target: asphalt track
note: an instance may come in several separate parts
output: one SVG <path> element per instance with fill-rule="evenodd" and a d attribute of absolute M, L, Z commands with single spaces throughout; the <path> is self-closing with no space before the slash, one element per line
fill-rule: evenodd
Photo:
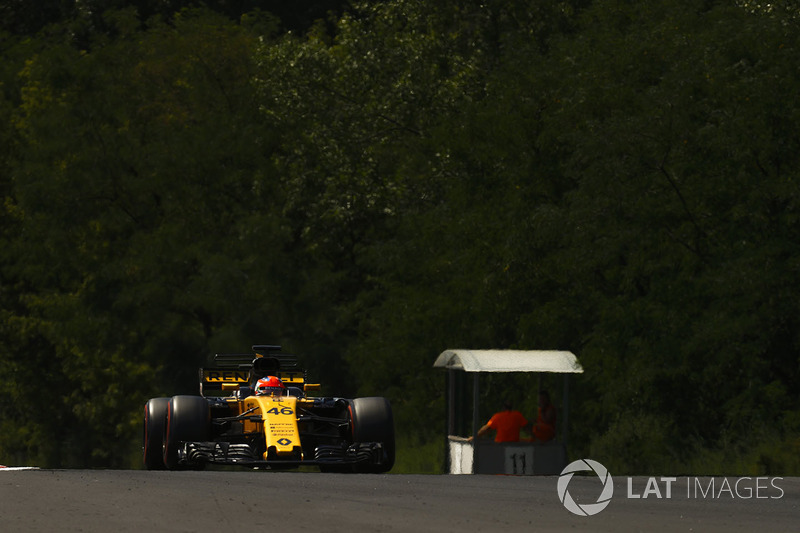
<path fill-rule="evenodd" d="M 581 517 L 568 512 L 557 497 L 557 477 L 380 475 L 348 475 L 301 472 L 239 471 L 169 472 L 90 470 L 30 470 L 26 471 L 0 471 L 0 531 L 175 532 L 219 531 L 327 532 L 572 531 L 720 531 L 797 531 L 800 527 L 800 478 L 774 479 L 779 491 L 762 480 L 761 498 L 743 498 L 724 491 L 717 497 L 711 495 L 723 485 L 718 477 L 714 492 L 707 490 L 708 477 L 702 480 L 700 497 L 691 497 L 693 478 L 677 478 L 668 500 L 662 485 L 658 499 L 652 489 L 646 498 L 628 498 L 627 494 L 646 494 L 648 478 L 632 478 L 630 491 L 625 477 L 614 479 L 614 496 L 607 507 L 595 516 Z M 602 487 L 596 477 L 573 477 L 568 486 L 569 494 L 580 504 L 596 502 Z"/>

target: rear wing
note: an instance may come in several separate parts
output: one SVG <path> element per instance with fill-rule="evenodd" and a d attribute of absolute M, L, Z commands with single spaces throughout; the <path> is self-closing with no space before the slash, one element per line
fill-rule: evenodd
<path fill-rule="evenodd" d="M 225 392 L 235 391 L 242 387 L 253 386 L 258 379 L 267 376 L 278 376 L 287 387 L 296 387 L 304 391 L 318 390 L 319 385 L 306 383 L 306 371 L 299 368 L 296 355 L 280 353 L 281 347 L 274 345 L 254 345 L 252 349 L 254 353 L 244 354 L 216 354 L 214 358 L 214 367 L 199 368 L 200 392 L 202 396 L 217 396 Z"/>

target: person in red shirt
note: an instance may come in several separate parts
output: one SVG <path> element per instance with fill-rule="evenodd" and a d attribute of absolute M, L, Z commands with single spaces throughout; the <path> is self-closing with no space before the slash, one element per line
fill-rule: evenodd
<path fill-rule="evenodd" d="M 526 418 L 520 412 L 513 409 L 511 402 L 507 401 L 504 404 L 505 410 L 494 414 L 488 422 L 478 430 L 477 436 L 480 437 L 486 434 L 491 430 L 496 430 L 495 442 L 516 442 L 520 440 L 520 430 L 530 425 Z M 467 440 L 469 441 L 473 440 L 471 436 Z"/>
<path fill-rule="evenodd" d="M 542 390 L 539 394 L 539 406 L 537 419 L 531 430 L 532 436 L 531 441 L 536 442 L 546 442 L 551 440 L 555 437 L 556 417 L 556 410 L 550 401 L 550 397 L 547 391 Z"/>

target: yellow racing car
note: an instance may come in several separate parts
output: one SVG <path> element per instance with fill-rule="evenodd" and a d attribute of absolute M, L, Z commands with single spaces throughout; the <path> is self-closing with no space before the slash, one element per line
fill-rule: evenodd
<path fill-rule="evenodd" d="M 394 464 L 396 446 L 391 404 L 383 396 L 348 399 L 334 397 L 314 397 L 310 394 L 320 386 L 306 382 L 306 372 L 298 366 L 296 356 L 280 353 L 281 346 L 255 345 L 251 354 L 216 354 L 214 368 L 200 368 L 200 395 L 185 395 L 149 399 L 144 408 L 143 458 L 146 469 L 194 469 L 214 464 L 283 469 L 315 464 L 324 472 L 388 472 Z"/>

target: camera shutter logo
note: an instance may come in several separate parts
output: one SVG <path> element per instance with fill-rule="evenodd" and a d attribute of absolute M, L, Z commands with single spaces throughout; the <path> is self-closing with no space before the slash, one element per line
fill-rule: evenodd
<path fill-rule="evenodd" d="M 589 459 L 581 459 L 573 462 L 566 466 L 560 475 L 557 485 L 558 497 L 567 510 L 577 515 L 584 516 L 591 516 L 597 514 L 607 507 L 613 495 L 613 481 L 611 476 L 603 465 L 596 461 Z M 595 503 L 585 504 L 577 504 L 568 491 L 568 486 L 575 472 L 580 472 L 582 471 L 593 471 L 600 479 L 603 484 L 602 492 Z"/>

